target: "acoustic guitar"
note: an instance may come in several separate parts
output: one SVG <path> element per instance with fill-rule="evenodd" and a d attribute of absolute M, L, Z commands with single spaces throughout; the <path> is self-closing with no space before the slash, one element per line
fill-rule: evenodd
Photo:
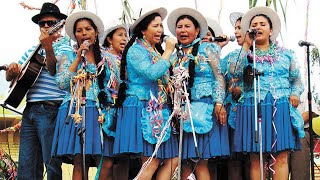
<path fill-rule="evenodd" d="M 9 94 L 5 101 L 4 102 L 9 105 L 15 108 L 17 108 L 29 90 L 34 84 L 39 76 L 42 70 L 45 65 L 45 58 L 39 54 L 38 55 L 38 51 L 42 48 L 40 42 L 35 49 L 30 55 L 26 61 L 23 65 L 17 77 L 12 80 L 10 85 L 9 88 Z M 65 20 L 61 20 L 50 29 L 48 33 L 51 35 L 61 28 L 65 23 Z"/>

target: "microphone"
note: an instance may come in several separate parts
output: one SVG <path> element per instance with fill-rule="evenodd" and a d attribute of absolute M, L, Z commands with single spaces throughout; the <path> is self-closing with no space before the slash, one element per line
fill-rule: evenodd
<path fill-rule="evenodd" d="M 2 70 L 7 71 L 9 69 L 8 65 L 4 64 L 6 65 L 0 66 L 0 72 Z"/>
<path fill-rule="evenodd" d="M 163 42 L 166 43 L 167 39 L 171 37 L 168 35 L 163 35 Z M 178 51 L 180 48 L 181 47 L 177 44 L 175 44 L 175 47 Z"/>
<path fill-rule="evenodd" d="M 255 35 L 259 32 L 255 29 L 248 29 L 248 31 L 247 31 L 249 35 L 250 38 L 253 39 L 257 36 Z"/>
<path fill-rule="evenodd" d="M 211 42 L 215 42 L 213 41 L 219 42 L 223 42 L 227 40 L 227 38 L 221 37 L 210 37 L 209 40 Z M 235 42 L 235 36 L 230 36 L 229 39 L 229 41 L 233 42 L 234 40 Z"/>
<path fill-rule="evenodd" d="M 305 46 L 315 46 L 313 43 L 301 40 L 298 42 L 298 44 L 300 47 Z"/>
<path fill-rule="evenodd" d="M 85 50 L 82 50 L 81 55 L 82 58 L 84 58 L 87 51 L 88 50 L 83 49 Z M 89 40 L 86 40 L 82 43 L 88 46 L 90 45 Z"/>
<path fill-rule="evenodd" d="M 176 42 L 175 47 L 177 54 L 177 55 L 180 60 L 183 56 L 183 53 L 181 45 L 180 47 Z M 167 40 L 170 36 L 168 35 L 163 35 L 163 42 L 166 42 Z"/>

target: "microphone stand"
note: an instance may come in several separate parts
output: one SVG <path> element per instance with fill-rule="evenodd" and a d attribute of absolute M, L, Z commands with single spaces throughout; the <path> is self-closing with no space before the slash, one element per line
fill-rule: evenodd
<path fill-rule="evenodd" d="M 81 88 L 82 88 L 82 100 L 81 104 L 82 112 L 82 121 L 81 126 L 77 131 L 77 135 L 81 136 L 80 137 L 80 145 L 82 158 L 81 163 L 82 161 L 82 180 L 87 180 L 86 168 L 86 164 L 85 159 L 86 161 L 85 154 L 85 135 L 86 127 L 85 129 L 86 117 L 86 80 L 88 77 L 88 73 L 86 72 L 86 77 Z M 84 56 L 82 56 L 83 66 L 84 71 L 86 71 L 86 63 Z"/>
<path fill-rule="evenodd" d="M 183 137 L 183 123 L 184 121 L 182 117 L 180 117 L 180 125 L 179 134 L 180 132 L 179 137 L 179 146 L 178 163 L 178 171 L 177 169 L 178 178 L 176 179 L 181 180 L 181 171 L 182 157 L 182 153 Z M 182 60 L 183 56 L 183 53 L 181 45 L 177 51 L 178 61 Z"/>
<path fill-rule="evenodd" d="M 306 45 L 307 49 L 307 63 L 308 81 L 308 103 L 309 125 L 309 129 L 308 129 L 310 137 L 310 152 L 311 176 L 312 180 L 316 179 L 315 178 L 314 173 L 314 154 L 313 150 L 314 146 L 313 137 L 313 131 L 312 126 L 313 128 L 312 117 L 312 97 L 311 87 L 310 72 L 310 58 L 309 60 L 310 52 L 310 44 L 308 44 Z"/>
<path fill-rule="evenodd" d="M 260 78 L 261 74 L 263 76 L 264 74 L 256 70 L 256 46 L 255 33 L 252 37 L 253 41 L 253 70 L 254 96 L 254 105 L 255 125 L 255 142 L 258 143 L 259 141 L 259 151 L 260 171 L 260 180 L 263 180 L 263 162 L 262 143 L 262 116 L 261 107 L 260 88 Z M 258 91 L 258 96 L 257 94 Z"/>

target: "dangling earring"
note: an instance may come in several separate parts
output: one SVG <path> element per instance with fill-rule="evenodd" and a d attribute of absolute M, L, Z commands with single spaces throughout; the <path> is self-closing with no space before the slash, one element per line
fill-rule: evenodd
<path fill-rule="evenodd" d="M 98 36 L 96 36 L 95 39 L 94 44 L 97 42 Z"/>
<path fill-rule="evenodd" d="M 113 54 L 114 49 L 113 51 L 113 46 L 114 45 L 110 44 L 110 53 L 111 51 Z"/>
<path fill-rule="evenodd" d="M 146 37 L 144 33 L 143 38 L 145 41 L 146 39 Z"/>

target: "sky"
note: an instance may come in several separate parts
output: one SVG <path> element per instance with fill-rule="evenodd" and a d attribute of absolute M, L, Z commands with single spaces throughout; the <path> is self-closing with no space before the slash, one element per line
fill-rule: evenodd
<path fill-rule="evenodd" d="M 7 0 L 2 6 L 0 14 L 2 24 L 0 31 L 2 41 L 0 51 L 0 65 L 9 64 L 12 62 L 17 62 L 24 52 L 33 45 L 39 44 L 39 27 L 31 21 L 31 17 L 40 12 L 37 10 L 29 10 L 25 9 L 19 4 L 22 0 Z M 248 0 L 158 0 L 127 0 L 135 13 L 142 7 L 151 3 L 154 6 L 162 6 L 168 9 L 168 14 L 173 10 L 180 7 L 189 7 L 196 8 L 204 15 L 217 20 L 222 28 L 224 33 L 229 36 L 234 34 L 234 30 L 230 23 L 229 18 L 230 13 L 236 11 L 244 12 L 248 10 Z M 305 48 L 298 46 L 298 40 L 305 40 L 306 18 L 307 0 L 287 0 L 287 22 L 285 27 L 284 19 L 278 2 L 278 9 L 282 24 L 281 32 L 282 36 L 277 38 L 280 44 L 295 51 L 299 62 L 303 67 L 305 63 Z M 121 16 L 122 10 L 121 0 L 88 0 L 88 7 L 87 9 L 98 14 L 105 24 L 105 28 L 110 21 L 117 19 Z M 320 13 L 319 9 L 320 5 L 320 0 L 309 0 L 309 10 L 307 40 L 315 44 L 320 48 L 320 19 L 319 21 Z M 5 82 L 4 71 L 0 73 L 0 97 L 7 94 L 9 83 Z M 57 4 L 62 12 L 67 14 L 70 0 L 59 0 Z M 238 47 L 236 42 L 230 42 L 222 51 L 222 56 Z M 24 2 L 29 5 L 35 7 L 41 7 L 45 0 L 25 0 Z M 170 34 L 166 26 L 166 18 L 164 21 L 165 34 Z M 258 0 L 257 6 L 264 5 L 265 0 Z"/>

